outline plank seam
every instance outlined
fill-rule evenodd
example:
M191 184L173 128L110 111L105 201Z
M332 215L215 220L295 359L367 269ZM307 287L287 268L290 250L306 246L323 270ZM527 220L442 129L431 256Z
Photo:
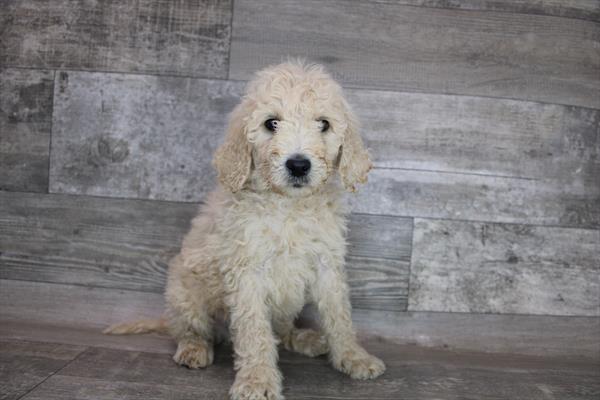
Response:
M411 286L412 274L413 259L414 247L415 223L415 218L412 218L412 225L411 244L410 242L411 250L409 256L408 272L407 287L406 304L405 311L410 311Z
M506 100L525 103L560 106L586 110L590 110L599 111L600 107L595 107L556 102L518 98L503 96L494 96L479 94L467 94L448 92L439 92L422 90L394 89L375 86L363 86L340 82L340 84L344 89L356 91L365 91L386 92L394 94L423 94L443 96L458 96L462 97ZM71 72L102 73L103 74L128 75L158 77L162 77L203 80L222 81L236 83L248 83L248 79L223 78L217 77L190 75L163 74L155 73L129 71L109 70L97 70L69 68L60 71ZM52 68L30 67L6 64L7 65L0 65L0 68L5 69L44 70L52 70ZM232 67L229 66L228 71L228 76Z
M231 0L230 15L230 20L229 27L230 25L229 43L227 59L227 74L226 79L229 80L231 73L231 53L233 34L233 30L234 12L235 8L234 1L236 0Z
M49 379L57 374L68 366L75 361L84 353L89 350L90 346L86 346L85 348L69 361L64 365L49 375L44 379L40 382L34 386L25 393L16 399L17 400L25 399L25 398L37 388L44 383Z
M424 4L399 4L395 2L383 0L371 0L371 3L396 6L399 7L406 7L424 9L434 9L468 13L466 12L496 13L518 15L528 16L533 15L544 17L567 19L581 21L585 21L597 23L600 20L592 16L588 17L566 16L532 11L528 12L524 11L498 10L490 9L470 9L435 6ZM593 13L581 11L581 14L589 14L593 15ZM351 2L354 0L343 0L342 1Z
M51 170L52 148L52 143L54 123L55 95L55 91L57 70L54 68L52 76L52 88L51 111L51 116L49 137L48 150L47 176L47 188L45 192L46 194L50 194L50 184Z
M600 227L592 227L568 225L525 223L498 221L494 221L479 219L461 219L442 217L434 217L418 215L393 214L385 213L370 213L362 211L363 212L353 212L353 214L368 216L378 216L396 218L410 219L419 218L431 220L438 220L464 222L484 223L491 224L500 224L524 226L541 227L569 229L578 229L585 230L600 231ZM132 201L155 202L177 205L178 204L195 204L199 207L205 203L201 200L193 201L177 201L157 199L138 198L111 196L104 196L88 194L79 194L55 192L51 191L47 194L43 193L28 191L12 191L0 190L0 194L7 193L39 195L79 197L83 199L88 198L95 198L109 200Z

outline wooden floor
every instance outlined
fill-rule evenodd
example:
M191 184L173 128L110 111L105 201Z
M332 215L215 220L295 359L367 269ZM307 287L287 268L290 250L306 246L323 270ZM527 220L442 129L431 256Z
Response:
M176 365L171 359L172 343L166 339L150 336L104 337L93 331L47 327L53 343L27 340L28 334L23 332L23 324L15 324L14 329L4 321L0 336L0 399L50 400L55 399L226 399L228 389L233 381L232 351L228 343L216 347L215 364L205 370L190 370ZM386 362L389 370L376 381L354 381L330 367L325 357L313 359L284 351L280 351L280 364L284 377L284 393L287 399L468 399L478 400L557 399L563 400L598 399L600 395L600 365L597 360L462 352L399 345L374 339L364 342L367 348ZM46 328L37 326L36 338Z

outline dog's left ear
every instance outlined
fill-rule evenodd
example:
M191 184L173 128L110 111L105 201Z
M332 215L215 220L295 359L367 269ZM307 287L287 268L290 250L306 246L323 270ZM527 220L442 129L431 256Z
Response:
M229 119L229 123L224 143L218 148L214 156L213 163L217 171L219 181L234 193L242 189L250 174L252 163L252 148L246 137L246 126L244 118L249 112L247 104L243 101L234 110L231 114Z
M348 104L344 101L346 123L347 127L344 134L343 143L340 148L339 165L339 172L343 183L346 190L353 192L356 190L355 184L359 183L365 183L367 180L367 174L372 168L372 164L368 153L359 134L359 122Z

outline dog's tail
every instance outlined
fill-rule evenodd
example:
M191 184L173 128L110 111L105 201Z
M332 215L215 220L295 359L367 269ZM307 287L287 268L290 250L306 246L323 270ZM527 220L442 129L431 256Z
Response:
M162 318L149 320L150 319L136 321L127 323L122 323L113 325L103 330L103 334L119 335L140 334L156 332L157 333L168 334L167 322L165 318L161 317Z

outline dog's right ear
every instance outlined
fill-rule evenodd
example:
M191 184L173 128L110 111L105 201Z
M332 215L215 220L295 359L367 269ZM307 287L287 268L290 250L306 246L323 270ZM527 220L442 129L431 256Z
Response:
M228 127L224 143L218 148L214 156L213 163L217 171L219 181L233 192L240 191L249 177L252 163L251 146L247 139L246 132L246 126L244 118L248 113L248 107L243 100L234 110L230 115Z

